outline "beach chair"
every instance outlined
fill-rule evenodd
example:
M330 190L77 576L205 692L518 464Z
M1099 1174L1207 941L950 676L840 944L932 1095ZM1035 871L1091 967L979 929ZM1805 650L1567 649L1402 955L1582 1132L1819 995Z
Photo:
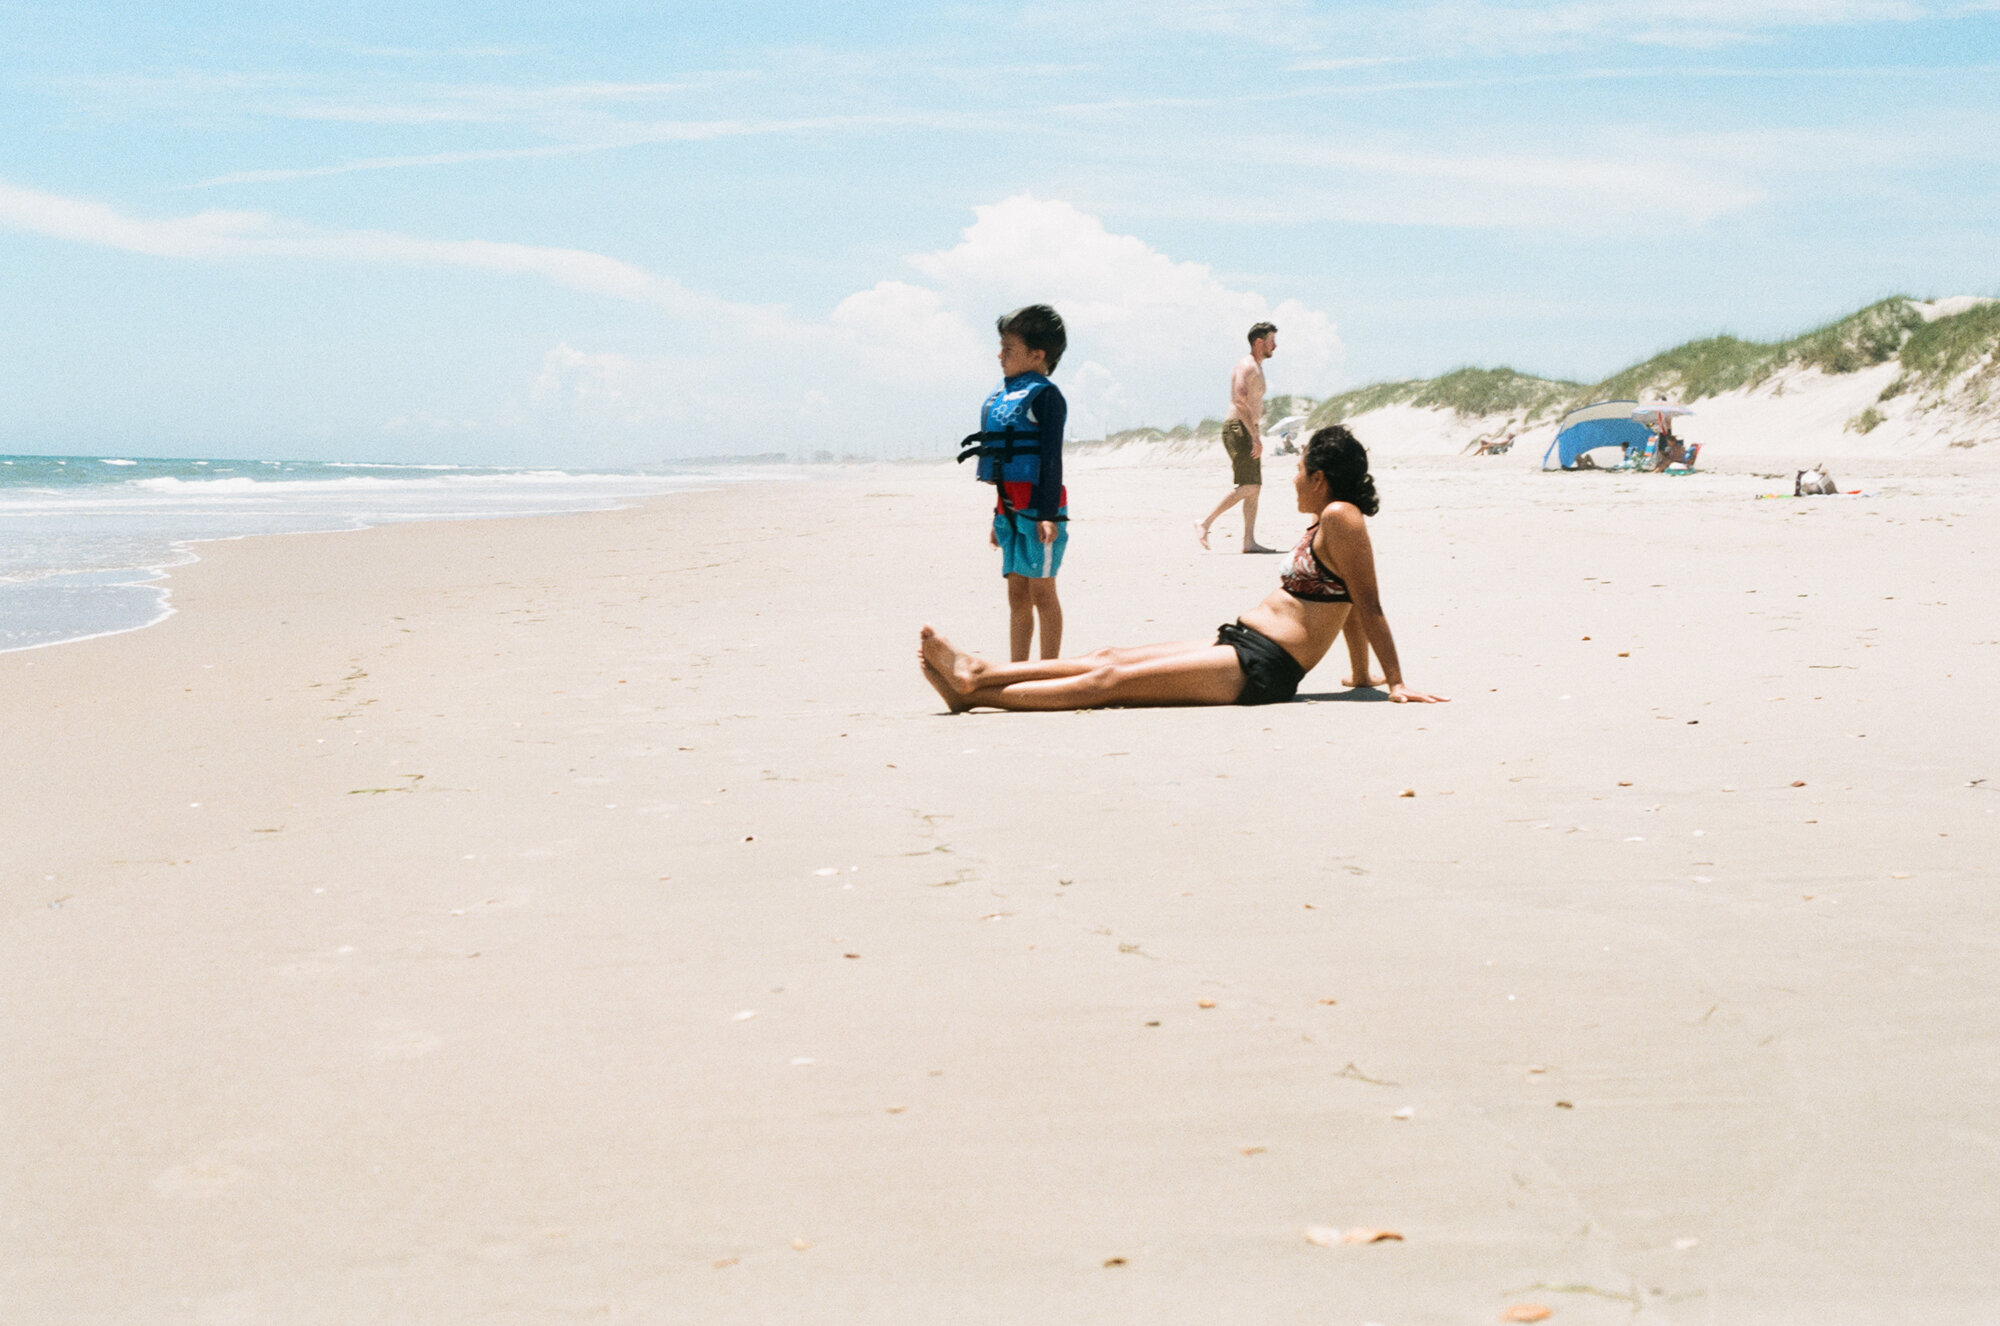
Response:
M1698 443L1684 443L1685 459L1680 461L1670 461L1662 473L1682 475L1693 473L1702 446Z

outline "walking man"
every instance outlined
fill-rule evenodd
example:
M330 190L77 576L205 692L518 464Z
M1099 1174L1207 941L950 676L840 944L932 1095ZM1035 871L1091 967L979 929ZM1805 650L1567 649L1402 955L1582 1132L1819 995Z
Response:
M1209 548L1208 536L1212 523L1240 501L1244 514L1243 553L1273 553L1278 550L1256 543L1254 529L1261 489L1262 419L1266 380L1261 364L1275 353L1277 328L1269 322L1259 322L1248 331L1249 352L1234 368L1231 384L1231 412L1223 427L1222 440L1231 462L1233 488L1198 526L1198 538L1203 549Z

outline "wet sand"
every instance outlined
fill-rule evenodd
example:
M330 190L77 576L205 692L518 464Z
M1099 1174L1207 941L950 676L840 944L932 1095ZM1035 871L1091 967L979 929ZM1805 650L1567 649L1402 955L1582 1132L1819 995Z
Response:
M1409 679L1456 702L1407 708L1341 689L1339 651L1281 708L946 716L913 657L924 620L976 650L1004 645L1002 594L975 486L948 466L881 466L595 514L214 544L173 576L176 617L134 634L0 657L0 1101L0 1315L15 1323L1492 1322L1510 1303L1546 1303L1558 1323L1968 1322L2000 1317L2000 755L1991 708L2000 688L2000 480L1967 461L1836 473L1874 498L1752 501L1791 484L1745 472L1666 480L1410 459L1385 468L1374 538ZM1275 580L1275 559L1237 556L1234 512L1203 555L1188 530L1227 485L1221 465L1136 466L1123 454L1077 464L1063 590L1071 648L1213 634ZM1287 547L1302 527L1274 459L1259 534ZM1316 1246L1309 1226L1392 1228L1402 1241Z

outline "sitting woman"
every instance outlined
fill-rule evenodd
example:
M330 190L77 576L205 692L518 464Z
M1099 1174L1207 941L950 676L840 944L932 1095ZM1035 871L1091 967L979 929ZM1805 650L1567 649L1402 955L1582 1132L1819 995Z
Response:
M1350 630L1350 656L1355 665L1354 685L1368 685L1366 645L1373 645L1393 701L1431 703L1448 698L1409 689L1402 680L1393 639L1381 608L1366 517L1379 509L1365 450L1346 428L1335 425L1313 433L1294 477L1300 512L1318 517L1286 563L1278 589L1234 623L1222 626L1213 645L1197 641L1107 649L1076 658L999 664L960 651L926 625L919 636L922 672L954 713L981 706L1013 710L1069 710L1116 706L1263 704L1290 700L1307 672L1329 651L1352 614L1358 614L1359 638Z

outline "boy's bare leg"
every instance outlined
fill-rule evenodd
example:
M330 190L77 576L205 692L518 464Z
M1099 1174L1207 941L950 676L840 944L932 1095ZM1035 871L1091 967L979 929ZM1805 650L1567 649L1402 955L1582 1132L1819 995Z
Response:
M1041 635L1040 656L1044 661L1059 658L1063 629L1063 616L1054 577L1027 579L1029 596L1039 622ZM1024 660L1026 656L1024 652L1018 661Z
M1028 579L1017 574L1009 574L1005 576L1009 609L1009 640L1011 660L1018 663L1028 660L1034 631L1034 614Z
M1275 549L1258 544L1255 538L1254 531L1262 485L1246 485L1247 490L1243 499L1245 532L1242 549L1243 553L1255 553L1264 554L1275 553Z

